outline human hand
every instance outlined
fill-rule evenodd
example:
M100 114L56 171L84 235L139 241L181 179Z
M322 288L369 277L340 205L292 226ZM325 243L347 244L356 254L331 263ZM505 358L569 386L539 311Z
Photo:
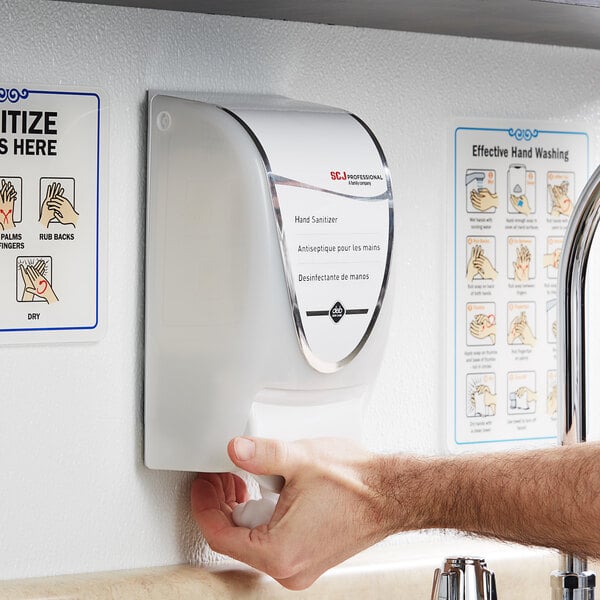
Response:
M497 208L499 204L498 199L498 195L491 192L487 188L483 188L480 190L471 190L470 197L471 203L475 209L484 212L492 208Z
M376 492L372 483L376 457L349 441L328 439L296 441L288 443L256 438L237 438L228 445L229 456L237 466L253 474L276 474L285 477L285 484L270 523L251 529L235 526L232 520L233 507L248 500L247 488L240 478L231 474L200 474L192 486L191 499L193 516L212 549L248 564L270 575L286 588L297 590L306 588L329 568L382 539L394 531L394 523L388 522L389 500Z
M531 260L531 254L527 246L521 244L517 250L516 257L516 262L513 262L514 274L515 281L529 281L529 271Z
M6 181L2 178L0 186L0 228L4 230L8 230L15 227L14 218L14 204L17 198L17 193L14 187L10 181Z
M492 345L495 345L496 335L495 315L490 315L477 314L474 317L469 326L469 331L472 336L478 339L484 339L489 337Z
M515 210L520 213L528 216L531 212L531 210L527 196L525 195L518 196L511 194L510 199L512 205Z
M552 203L551 216L570 216L573 209L573 204L568 194L569 182L565 180L560 185L548 185L548 189L552 199Z

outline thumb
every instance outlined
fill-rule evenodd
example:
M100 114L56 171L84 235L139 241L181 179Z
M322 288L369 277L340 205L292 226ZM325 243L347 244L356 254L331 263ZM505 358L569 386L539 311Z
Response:
M228 454L234 464L244 470L256 475L280 475L287 479L293 476L300 466L301 460L298 450L298 446L294 444L272 439L245 437L236 437L228 443Z

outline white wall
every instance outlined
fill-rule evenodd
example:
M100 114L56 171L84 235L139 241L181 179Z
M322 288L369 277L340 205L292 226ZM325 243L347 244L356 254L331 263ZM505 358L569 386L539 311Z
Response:
M600 52L596 51L336 27L71 4L38 0L1 0L0 87L13 83L66 84L103 88L110 98L108 333L101 342L89 345L0 347L0 579L177 563L185 560L192 541L183 524L187 516L187 476L146 471L143 465L141 441L144 189L144 93L149 88L270 93L347 108L365 119L380 138L391 166L396 193L398 290L390 342L366 425L367 440L374 449L437 452L442 446L441 410L445 393L442 374L444 315L443 295L446 204L452 196L447 184L448 134L452 118L478 116L549 119L559 122L577 119L591 132L592 149L600 148ZM600 158L594 149L592 165Z

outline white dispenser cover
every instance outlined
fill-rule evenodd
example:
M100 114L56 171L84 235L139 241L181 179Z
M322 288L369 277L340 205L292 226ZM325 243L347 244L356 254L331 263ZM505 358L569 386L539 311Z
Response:
M343 111L275 98L225 98L222 103L209 103L167 95L151 94L149 113L146 304L145 461L149 467L186 470L221 471L231 468L225 452L228 439L239 434L268 435L286 439L322 435L359 435L362 406L378 368L389 312L383 303L389 280L393 233L391 182L383 153L373 134L361 120Z

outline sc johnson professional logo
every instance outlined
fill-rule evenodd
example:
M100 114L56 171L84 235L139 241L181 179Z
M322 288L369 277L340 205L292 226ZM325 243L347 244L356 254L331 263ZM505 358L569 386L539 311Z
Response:
M348 185L357 185L368 186L372 185L372 182L383 181L383 177L381 174L373 173L350 173L346 171L341 171L333 170L329 172L331 180L335 182L347 182Z

